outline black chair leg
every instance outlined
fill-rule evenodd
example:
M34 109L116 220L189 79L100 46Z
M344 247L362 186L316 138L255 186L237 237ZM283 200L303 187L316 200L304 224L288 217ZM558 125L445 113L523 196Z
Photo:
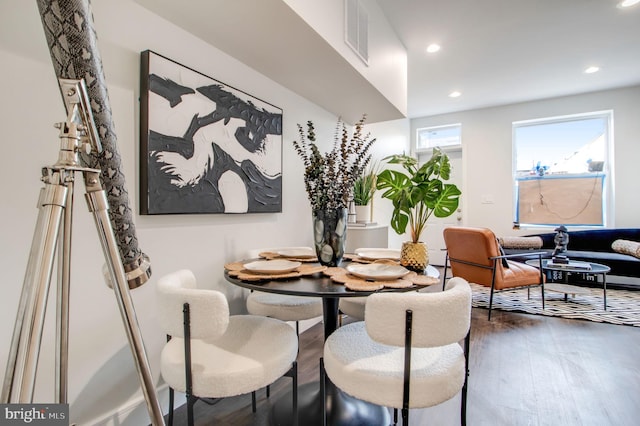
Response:
M168 425L171 426L173 425L173 418L174 412L173 414L174 408L174 389L170 387L169 388L169 404L168 421Z
M299 417L298 410L298 382L297 365L297 361L294 361L292 367L292 397L293 417L292 421L293 426L298 426L298 421Z
M169 403L168 422L169 426L173 425L174 398L174 394L175 394L174 390L170 385L169 387ZM166 336L166 340L167 342L171 340L173 336L167 335Z
M491 320L491 316L492 306L494 294L494 289L493 285L492 285L490 293L489 309L488 318L489 322Z
M256 408L256 393L254 390L252 393L251 391L252 401L252 412L255 413L256 413L257 409Z
M449 259L448 252L447 252L445 260L445 263L443 273L442 287L442 291L444 291L446 287L447 272L449 261Z
M270 385L267 385L266 390L266 395L268 399L270 396Z
M297 361L293 361L291 368L284 375L292 378L292 412L293 416L291 420L293 426L298 426L298 376Z
M466 408L467 388L466 379L462 391L461 399L462 397L461 408L461 426L466 426Z
M398 421L398 410L399 409L395 408L393 410L393 424L394 426L397 425Z
M409 409L407 408L403 408L402 411L403 426L408 426L409 424Z
M187 420L188 426L193 426L194 424L194 416L193 409L194 405L197 400L197 398L190 395L187 395Z
M464 343L465 367L465 378L461 394L461 426L466 426L466 420L467 398L468 387L469 367L470 338L470 329L465 338Z
M327 426L326 398L326 375L324 367L324 361L321 356L319 363L320 371L320 392L322 411L322 426Z

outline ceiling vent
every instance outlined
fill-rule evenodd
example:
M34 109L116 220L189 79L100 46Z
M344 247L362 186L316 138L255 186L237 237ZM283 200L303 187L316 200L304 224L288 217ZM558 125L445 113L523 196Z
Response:
M345 0L345 41L368 66L368 14L360 0Z

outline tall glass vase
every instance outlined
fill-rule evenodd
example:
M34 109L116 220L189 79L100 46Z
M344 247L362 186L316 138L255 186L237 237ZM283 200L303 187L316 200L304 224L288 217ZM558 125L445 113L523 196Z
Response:
M343 257L345 248L348 216L348 208L341 208L339 209L313 210L314 244L319 263L326 266L339 266Z

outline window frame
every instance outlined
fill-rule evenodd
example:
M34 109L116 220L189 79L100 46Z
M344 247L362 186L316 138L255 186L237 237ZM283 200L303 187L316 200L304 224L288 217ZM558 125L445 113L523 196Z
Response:
M462 146L462 123L453 123L449 124L423 127L421 127L416 129L416 138L413 147L415 154L422 154L432 152L435 147L437 147L444 151L461 150ZM441 129L446 129L448 128L455 128L459 129L458 142L454 144L438 145L431 145L424 147L418 147L419 141L421 140L420 135L422 131L427 131Z
M614 159L613 155L614 139L614 115L613 110L598 111L517 121L512 122L512 158L513 220L514 226L521 228L554 228L559 225L564 225L573 229L593 229L613 227L614 209ZM603 181L602 190L602 202L601 206L602 220L601 224L571 224L521 223L519 208L519 187L518 182L523 179L518 177L518 149L516 135L517 129L524 127L593 119L602 118L605 124L604 137L605 141L604 166L597 176L602 176ZM576 174L576 178L581 175Z

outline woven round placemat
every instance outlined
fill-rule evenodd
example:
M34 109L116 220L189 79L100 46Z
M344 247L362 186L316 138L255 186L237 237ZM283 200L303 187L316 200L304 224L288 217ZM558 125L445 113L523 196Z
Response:
M385 287L381 282L371 282L363 280L348 280L344 283L345 287L351 290L356 291L376 291Z
M340 284L344 284L349 280L357 280L366 281L350 274L345 270L343 273L337 273L333 275L330 276L331 280L336 283Z
M323 272L325 275L330 277L336 275L348 273L346 269L342 267L327 267Z
M295 278L302 276L311 275L322 272L328 267L319 265L301 265L293 271L284 273L276 273L270 274L258 273L244 269L242 262L233 262L224 265L228 272L229 276L245 281L264 281Z
M309 263L318 261L317 257L297 257L283 256L278 253L266 251L267 252L262 252L257 255L260 257L268 260L279 259L285 259L293 261L305 262Z
M328 268L327 266L319 265L302 265L295 269L298 271L303 275L312 275L316 273L323 272L325 272Z
M411 287L415 284L412 281L404 279L396 279L396 280L374 281L376 283L381 283L386 288L396 288L394 289L407 288Z
M284 279L296 278L302 275L299 271L294 271L286 273L276 274L259 274L255 273L245 270L239 271L230 271L229 274L230 276L234 276L239 279L245 281L266 281Z
M344 268L337 268L329 272L327 271L323 272L327 275L329 275L332 281L338 284L343 284L352 290L369 291L376 291L368 289L377 287L380 285L387 288L408 288L414 285L421 286L427 286L440 283L441 279L425 275L418 274L412 271L400 279L392 280L367 280L348 273ZM361 283L371 283L369 287ZM346 283L351 283L351 287L347 286ZM357 286L355 282L361 282Z
M413 286L413 282L406 279L384 280L367 280L348 273L347 271L343 273L339 273L331 276L331 280L336 283L345 285L345 287L355 291L375 291L384 288L408 288Z
M421 286L427 286L437 284L442 281L438 278L426 275L418 274L412 271L403 278L406 280L410 280L413 284Z
M228 271L239 271L244 269L244 266L242 262L232 262L230 263L226 263L224 266L224 268Z

